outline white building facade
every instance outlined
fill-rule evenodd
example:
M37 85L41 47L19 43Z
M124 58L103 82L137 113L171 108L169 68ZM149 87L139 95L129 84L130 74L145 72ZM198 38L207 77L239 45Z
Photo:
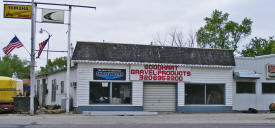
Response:
M234 73L235 77L235 83L233 87L234 96L233 105L233 110L246 110L249 108L254 108L258 110L269 110L269 106L271 103L275 103L275 74L274 76L275 70L275 56L274 54L272 55L268 55L253 57L239 57L235 58L236 65Z
M37 91L37 95L39 103L41 106L54 105L59 105L64 107L65 106L66 90L67 89L66 82L66 70L62 70L50 74L38 76L36 78ZM77 107L77 98L76 94L77 78L76 69L74 66L72 69L71 67L70 78L70 93L69 91L70 98L72 103L71 104L72 107Z
M154 77L159 70L145 70L136 67L142 67L149 66L149 64L131 64L94 62L85 62L83 63L79 62L77 70L77 79L78 83L77 90L77 106L79 111L154 111L166 111L189 112L227 112L232 110L232 90L233 80L232 76L233 72L233 68L224 66L180 66L172 65L179 68L179 71L186 71L186 76L181 80L167 80L167 75L165 80L160 80L163 78ZM99 69L104 70L109 73L113 70L125 70L125 80L101 80L95 79L95 69ZM102 91L99 95L104 98L103 102L94 100L92 95L98 91ZM141 73L142 77L135 78L137 70L142 71L154 72L146 78L145 73ZM128 84L128 90L116 92L114 86L118 86L122 87L124 83ZM170 66L166 64L150 64L150 66ZM123 100L122 97L130 98L128 102ZM102 88L94 88L91 86L102 86ZM106 90L107 94L102 90ZM113 98L109 98L111 94Z
M86 111L154 111L177 112L226 112L248 110L248 108L254 108L258 110L269 110L269 105L275 102L275 55L268 55L256 57L240 57L234 58L233 51L228 50L206 49L184 48L126 44L78 42L72 59L77 65L71 69L70 83L70 96L73 105L79 113ZM37 77L39 102L45 105L59 105L64 106L66 93L66 71L64 70L43 76Z
M77 111L80 113L84 111L159 111L182 112L228 112L232 111L233 103L233 87L234 83L233 74L233 70L235 65L233 51L227 50L198 49L192 48L164 47L158 46L123 44L100 43L78 42L73 57L73 62L77 62L76 73L76 80L77 84L76 91L77 102L76 103Z

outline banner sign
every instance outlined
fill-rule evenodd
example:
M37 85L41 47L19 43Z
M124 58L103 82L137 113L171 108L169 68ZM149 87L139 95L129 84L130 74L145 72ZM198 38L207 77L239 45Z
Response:
M94 68L93 70L94 80L126 80L126 69L108 69Z
M59 23L63 24L64 22L64 10L52 9L42 9L42 22L49 23Z
M267 64L266 69L267 75L267 79L275 79L275 65L273 65Z
M8 4L4 4L4 18L14 18L27 19L31 19L31 12L32 6L28 5L18 5Z
M191 73L190 68L181 67L177 66L157 65L132 65L130 71L130 80L134 80L151 81L173 81L177 82L182 81L190 81Z

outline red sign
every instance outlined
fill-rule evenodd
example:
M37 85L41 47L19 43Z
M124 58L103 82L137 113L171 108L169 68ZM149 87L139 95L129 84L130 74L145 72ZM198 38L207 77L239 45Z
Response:
M275 72L275 65L268 65L268 72Z
M132 77L130 78L136 79L132 76L137 75L138 75L138 79L141 80L145 80L162 81L184 81L184 78L189 77L191 76L191 72L189 70L185 70L181 67L177 66L173 66L157 65L145 65L141 68L135 69L131 69L130 73Z

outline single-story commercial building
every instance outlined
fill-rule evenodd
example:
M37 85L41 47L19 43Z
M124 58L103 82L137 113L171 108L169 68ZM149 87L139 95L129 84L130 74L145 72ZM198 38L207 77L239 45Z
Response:
M227 112L232 110L233 100L232 90L233 84L233 71L235 64L233 51L229 50L206 49L175 47L143 45L129 44L102 43L88 42L78 42L72 57L72 61L77 63L76 73L77 83L76 95L78 112L89 111L165 111L188 112Z
M73 105L79 113L86 111L156 111L179 112L230 112L233 110L246 110L249 108L255 108L259 110L267 110L270 103L275 102L275 55L269 55L257 57L234 57L232 50L207 49L144 45L94 42L78 42L72 57L72 61L78 64L71 69L70 83L70 97L73 101ZM43 86L44 93L39 92L40 97L40 101L47 105L59 105L64 106L66 93L66 70L64 70L43 76L37 77L37 85Z

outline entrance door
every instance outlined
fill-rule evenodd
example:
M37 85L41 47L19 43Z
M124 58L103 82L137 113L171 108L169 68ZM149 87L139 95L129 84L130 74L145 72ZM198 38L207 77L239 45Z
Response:
M155 84L149 83L151 84L145 84L144 87L144 111L165 111L169 112L177 110L176 109L176 85L170 84Z

